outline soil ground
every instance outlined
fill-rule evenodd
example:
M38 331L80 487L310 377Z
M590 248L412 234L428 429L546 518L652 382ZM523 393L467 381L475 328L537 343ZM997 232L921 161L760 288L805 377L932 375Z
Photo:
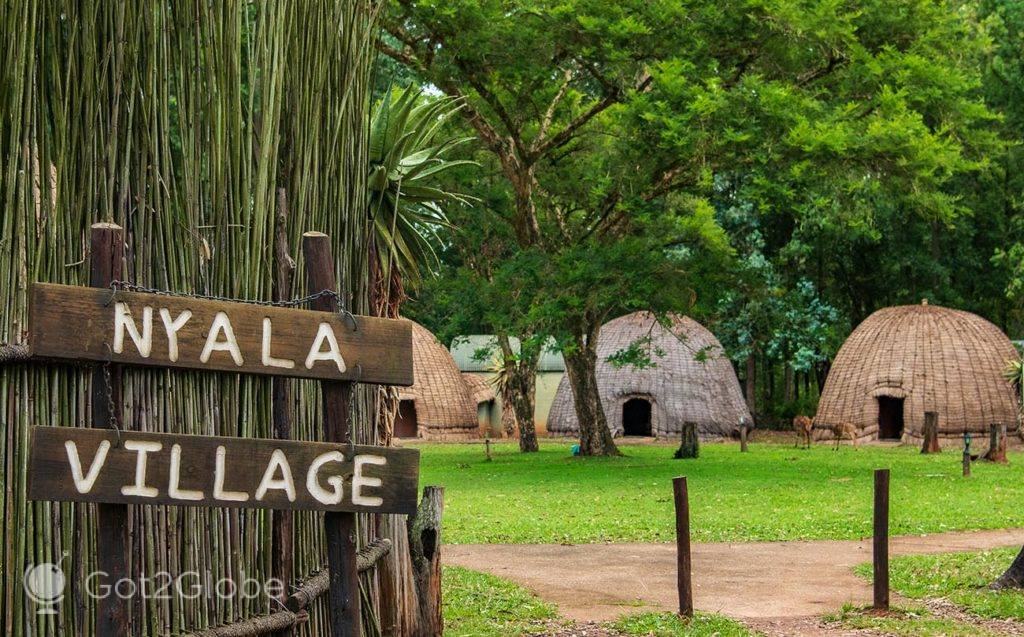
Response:
M837 610L845 603L870 604L872 595L870 583L854 575L852 567L871 560L871 539L856 541L812 541L693 544L692 551L695 608L732 617L768 634L857 634L855 632L829 630L818 617ZM674 544L638 544L530 545L457 545L445 547L444 562L506 578L527 587L543 599L555 603L564 617L582 622L610 620L638 610L672 610L677 606L676 577L676 552ZM1024 545L1024 528L892 538L890 552L895 555L967 551Z

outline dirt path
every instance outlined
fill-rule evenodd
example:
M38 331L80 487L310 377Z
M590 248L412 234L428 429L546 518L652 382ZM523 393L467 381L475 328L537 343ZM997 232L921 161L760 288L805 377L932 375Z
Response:
M700 610L717 612L756 624L770 624L779 619L817 616L837 610L845 603L868 604L871 600L870 584L852 573L853 566L871 560L871 540L855 541L814 541L694 544L692 548L695 606ZM675 572L675 547L671 544L591 544L587 545L458 545L445 547L444 562L508 578L536 592L543 599L556 603L565 618L598 621L613 619L641 606L647 609L673 609L677 603ZM1006 530L952 533L893 538L890 546L892 555L952 552L1024 545L1024 529Z

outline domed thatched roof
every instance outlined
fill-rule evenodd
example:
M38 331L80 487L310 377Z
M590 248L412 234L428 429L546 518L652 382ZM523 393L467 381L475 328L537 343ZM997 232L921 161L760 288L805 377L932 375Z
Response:
M993 324L972 313L925 304L884 308L872 314L855 329L838 352L824 386L814 426L822 429L846 423L854 424L862 437L901 437L905 440L920 439L926 411L938 413L939 436L961 436L965 430L980 433L988 431L989 424L1004 424L1012 430L1017 426L1015 390L1001 375L1008 361L1018 356L1009 339ZM896 417L902 421L902 432L887 425L887 405L895 405Z
M623 435L624 405L635 397L649 402L651 433L657 436L674 436L680 434L684 422L696 422L702 438L730 436L743 418L752 425L752 419L743 399L735 373L719 342L712 333L695 321L685 316L674 316L671 330L664 328L650 312L637 312L610 321L602 327L597 348L597 381L604 411L613 435ZM575 413L572 392L566 375L560 382L548 419L549 433L567 435L578 433L578 421ZM638 341L650 337L650 354L654 367L643 369L627 366L617 368L607 361L608 357Z
M455 439L476 437L478 433L477 404L473 401L469 388L449 352L429 330L410 320L412 328L414 385L399 388L400 400L414 400L416 419L420 437L430 439Z
M478 405L495 399L496 395L492 386L484 377L471 373L462 372L462 377L465 382L471 398L474 404Z

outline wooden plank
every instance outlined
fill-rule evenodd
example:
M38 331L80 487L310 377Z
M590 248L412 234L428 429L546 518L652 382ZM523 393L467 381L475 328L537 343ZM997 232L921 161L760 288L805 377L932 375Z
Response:
M110 581L118 581L128 577L129 554L131 546L128 506L121 504L100 504L97 508L97 565L99 570L109 574ZM108 288L112 281L122 279L124 253L123 228L113 223L97 223L90 228L90 285L99 288ZM92 428L123 428L122 415L119 407L122 403L122 375L118 365L110 365L92 371L90 396ZM133 621L138 619L130 612L129 601L116 595L108 595L99 601L95 627L98 637L114 637L130 634Z
M331 637L361 637L361 604L357 563L357 530L356 515L349 513L328 513L323 516L328 563L329 588L328 605ZM327 441L340 442L353 439L349 428L351 383L323 380L321 385L324 437ZM307 275L307 290L337 290L333 255L328 235L317 232L308 232L303 235L303 252ZM322 297L312 302L313 309L329 312L337 311L336 299Z
M32 285L29 313L30 345L32 356L177 368L225 371L395 385L413 384L411 325L408 321L359 316L355 331L340 314L179 296L108 290L39 283Z
M417 450L355 445L353 456L345 444L131 432L116 431L62 427L32 427L28 469L28 498L37 500L301 510L354 511L377 513L413 513L417 506L419 455Z

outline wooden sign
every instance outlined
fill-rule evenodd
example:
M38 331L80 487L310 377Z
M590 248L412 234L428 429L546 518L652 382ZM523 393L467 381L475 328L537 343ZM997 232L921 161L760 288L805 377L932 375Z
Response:
M166 367L226 371L407 386L413 383L411 328L409 321L358 316L356 330L336 313L164 295L38 283L32 286L29 316L31 352L33 356Z
M119 443L117 431L63 427L33 427L31 433L27 491L29 499L36 500L338 511L378 513L414 513L417 506L419 455L418 450L343 444L162 434L121 431Z

